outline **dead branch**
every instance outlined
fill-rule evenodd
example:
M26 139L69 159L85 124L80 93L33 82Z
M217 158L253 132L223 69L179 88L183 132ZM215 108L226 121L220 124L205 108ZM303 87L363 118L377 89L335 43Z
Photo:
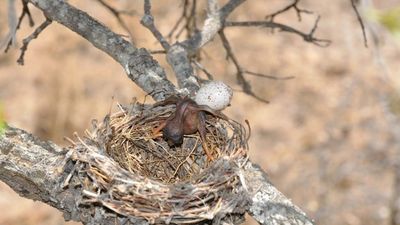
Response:
M302 9L301 10L298 6L298 2L299 4L300 0L294 0L294 2L293 3L288 5L282 9L275 12L271 14L266 16L265 19L269 19L270 21L274 21L274 18L279 15L293 8L295 11L299 21L301 21L302 20L301 15L303 13L310 14L314 13L308 10Z
M360 14L357 8L356 4L356 0L350 0L351 2L352 7L357 17L357 19L361 27L362 33L364 40L364 45L367 49L368 45L367 41L366 30L364 24L364 23Z
M173 44L167 53L167 60L173 69L177 78L179 87L185 87L188 91L188 93L195 93L199 86L194 73L190 58L197 53L199 49L213 39L222 27L224 21L232 11L246 0L230 0L220 9L216 0L208 0L207 8L208 12L207 17L204 23L202 30L196 33L190 38L180 43Z
M17 61L19 65L24 65L24 56L29 44L32 40L37 38L43 30L45 30L52 22L50 19L46 18L46 19L33 33L23 40L23 46L20 48L21 52L19 57Z
M325 47L329 46L331 42L330 40L317 38L314 36L320 19L320 16L318 16L310 32L306 33L284 24L278 23L271 21L229 21L225 22L225 26L228 27L260 27L265 28L278 29L281 31L295 34L303 38L304 41L309 42L316 45L321 47Z
M17 27L17 29L19 29L23 19L25 16L26 15L28 16L29 24L30 27L33 27L34 25L34 21L30 12L28 5L28 0L22 0L22 6L23 6L21 15L20 15Z
M156 27L154 23L154 18L151 13L151 5L150 0L145 0L144 3L144 15L141 20L141 24L151 31L153 35L160 43L162 47L166 50L170 49L170 45L160 32Z
M202 47L214 38L222 27L226 19L238 6L242 4L246 0L231 0L225 4L222 8L218 9L217 1L209 0L208 5L209 11L203 27L201 31L197 33L191 38L187 40L182 42L182 44L188 52L189 54L193 54Z
M236 70L236 78L239 85L241 85L243 92L255 98L260 101L265 103L269 103L270 102L256 95L252 90L250 83L245 79L244 74L245 70L243 70L238 61L225 34L224 33L222 29L219 33L222 42L227 55L226 56L227 59L230 59L235 66Z

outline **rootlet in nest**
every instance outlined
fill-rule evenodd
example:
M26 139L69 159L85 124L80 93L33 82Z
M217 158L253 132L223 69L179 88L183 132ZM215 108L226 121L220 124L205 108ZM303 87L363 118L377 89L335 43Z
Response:
M245 212L236 210L247 203L243 188L243 179L240 179L240 167L247 161L247 135L243 126L225 116L218 111L207 106L201 106L187 98L174 98L152 105L134 104L127 108L120 107L119 111L106 117L103 123L97 124L91 132L87 132L87 137L79 141L70 152L70 164L73 169L65 182L65 186L82 187L82 204L95 208L100 206L106 208L110 214L114 213L118 217L125 217L139 220L143 219L150 223L175 224L187 224L210 220L218 221L228 215L240 214Z

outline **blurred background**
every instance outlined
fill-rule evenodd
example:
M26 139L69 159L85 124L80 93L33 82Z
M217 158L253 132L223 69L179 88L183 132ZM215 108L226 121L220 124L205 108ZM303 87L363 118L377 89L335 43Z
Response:
M400 163L400 76L400 41L396 23L400 23L399 14L400 0L361 1L360 13L364 14L368 37L368 48L364 47L364 43L360 25L349 0L323 1L302 0L298 6L316 13L310 15L304 14L300 23L292 10L276 18L276 22L282 22L307 32L311 29L317 14L322 16L315 36L333 41L329 47L323 48L305 42L296 35L254 28L227 28L226 34L242 66L249 70L276 76L296 76L290 80L274 80L247 76L256 94L271 102L265 104L239 91L235 91L232 106L224 112L241 123L248 119L252 128L250 143L250 159L261 166L268 174L273 184L319 224L347 224L351 225L388 224L400 224L392 215L400 205L400 172L396 169ZM60 145L68 145L62 137L71 137L75 131L81 134L89 127L92 119L102 119L110 110L113 100L128 105L134 97L144 102L145 94L127 78L122 67L82 38L57 23L52 23L36 40L32 41L25 56L25 66L19 66L16 62L20 53L16 46L7 54L0 53L0 107L7 122ZM0 182L0 225L43 225L80 224L75 222L64 222L61 213L47 205L21 198L6 185ZM225 61L225 52L218 37L202 51L203 64L216 78L229 84L236 90L241 90L235 79L235 68ZM141 1L118 0L108 2L116 8L134 11L134 15L123 17L133 34L136 45L154 50L160 49L154 38L139 23L142 13ZM230 18L238 20L258 20L293 2L288 0L246 1ZM157 26L163 34L167 34L181 14L181 1L153 1L153 9ZM109 26L117 33L126 34L109 11L93 0L69 0L70 3L87 12ZM0 38L7 34L7 1L0 1ZM25 19L18 34L19 43L33 31ZM44 20L40 11L30 6L37 26ZM173 73L166 63L164 55L154 55L165 68L168 74ZM248 224L256 224L249 219Z

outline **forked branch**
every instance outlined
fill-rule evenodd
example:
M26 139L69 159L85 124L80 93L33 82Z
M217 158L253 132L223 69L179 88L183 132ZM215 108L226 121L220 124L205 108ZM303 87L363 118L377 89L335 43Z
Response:
M258 27L265 28L278 29L283 32L286 32L295 34L303 38L304 41L309 42L318 46L322 47L326 47L330 45L331 41L326 39L322 39L315 37L315 32L317 29L320 18L320 16L318 16L310 32L306 33L287 25L271 21L229 21L225 22L225 26L228 27Z
M46 19L33 33L23 40L23 44L21 48L21 52L19 57L17 61L20 65L24 65L24 56L29 44L32 40L37 38L41 32L47 28L51 23L52 22L50 19L46 18Z

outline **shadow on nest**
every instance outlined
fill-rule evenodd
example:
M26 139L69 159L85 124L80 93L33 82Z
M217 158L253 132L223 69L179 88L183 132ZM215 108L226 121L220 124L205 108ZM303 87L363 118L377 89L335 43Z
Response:
M145 219L149 223L196 223L206 220L220 220L228 215L243 214L247 199L241 168L247 161L247 134L243 126L233 120L218 118L211 114L207 114L205 122L206 133L205 142L203 144L199 134L186 135L181 146L171 146L159 135L153 131L175 113L175 104L155 106L136 103L127 108L119 107L118 112L107 116L102 123L98 124L94 122L92 131L87 131L84 139L79 138L70 151L69 158L73 168L64 182L65 186L79 186L82 190L82 201L79 203L96 208L99 204L119 216L140 220ZM208 160L203 150L204 144L206 144L213 157L212 161Z

